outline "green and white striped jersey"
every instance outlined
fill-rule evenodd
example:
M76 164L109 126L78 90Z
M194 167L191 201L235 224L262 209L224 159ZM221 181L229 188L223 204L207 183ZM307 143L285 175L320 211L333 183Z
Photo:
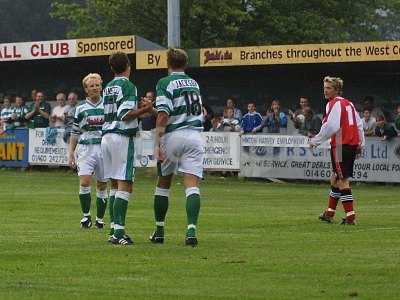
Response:
M24 125L26 121L25 117L28 112L28 109L24 106L15 106L13 109L13 114L17 115L16 116L16 118L13 124L15 127L19 127L24 126Z
M101 99L95 104L90 101L87 98L85 102L76 107L72 132L73 135L79 135L78 144L101 144L102 134L102 127L104 123L104 113L103 100Z
M203 127L202 100L198 83L183 72L173 72L170 75L159 80L156 90L157 92L156 107L158 112L166 112L169 116L169 120L166 129L166 133L186 128L202 131Z
M12 113L13 115L13 108L11 107L7 108L4 108L1 110L0 117L3 121L9 121L11 118Z
M115 133L127 136L135 136L138 130L138 120L136 119L128 121L122 121L123 117L132 109L137 109L138 99L137 94L137 90L133 83L129 81L129 79L125 77L116 77L106 85L103 91L104 110L105 116L105 122L103 125L103 135L110 133Z

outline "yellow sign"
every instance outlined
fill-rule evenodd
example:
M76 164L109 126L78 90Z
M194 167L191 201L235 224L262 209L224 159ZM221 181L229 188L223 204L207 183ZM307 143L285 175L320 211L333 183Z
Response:
M76 50L77 56L96 56L109 55L115 52L120 51L130 54L135 53L135 36L119 36L115 37L92 38L86 39L76 39Z
M400 60L400 41L386 41L382 42L345 43L335 44L316 44L294 45L261 46L247 47L200 49L200 66L204 67L223 66L250 65L294 64L309 63L355 62L368 61L383 61Z
M141 51L136 53L136 68L139 69L166 69L167 67L167 50L155 50L151 51Z

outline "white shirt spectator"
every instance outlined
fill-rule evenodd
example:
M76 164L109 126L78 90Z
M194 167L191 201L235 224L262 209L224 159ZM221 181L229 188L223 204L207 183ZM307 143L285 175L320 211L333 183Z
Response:
M376 125L376 118L371 116L367 122L365 118L362 118L363 125L363 129L366 135L368 135L368 133L373 133L375 131Z
M57 128L61 128L65 127L65 113L68 108L68 106L66 106L66 95L63 93L58 93L56 96L56 100L58 105L54 108L51 114L51 118L50 118L53 123L53 126Z
M54 119L54 127L60 128L65 127L65 112L68 107L69 106L63 105L65 106L58 106L54 107L54 108L51 115Z

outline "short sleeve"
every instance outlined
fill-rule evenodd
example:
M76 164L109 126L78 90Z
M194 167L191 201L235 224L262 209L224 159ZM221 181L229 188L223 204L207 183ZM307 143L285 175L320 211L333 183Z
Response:
M157 97L156 100L156 106L157 112L164 112L168 114L169 115L172 113L173 109L173 103L172 101L173 97L169 91L167 89L167 84L164 80L160 80L157 85L156 88Z
M123 120L123 119L130 110L132 110L136 109L138 100L137 91L136 87L130 82L126 85L126 86L121 89L121 95L119 96L119 100L117 100L120 104L118 108L117 115L118 120Z

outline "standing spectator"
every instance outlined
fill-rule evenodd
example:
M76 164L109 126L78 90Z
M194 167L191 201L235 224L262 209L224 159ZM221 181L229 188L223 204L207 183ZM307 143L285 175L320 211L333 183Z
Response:
M398 135L395 129L391 124L387 122L384 116L382 116L377 119L375 132L376 136L381 137L383 141L392 139L393 138L398 136Z
M248 109L248 113L246 113L243 117L241 121L241 132L244 133L256 133L261 127L262 121L263 121L262 117L256 110L256 106L255 102L250 102L247 107Z
M367 96L364 98L363 105L363 110L367 109L368 110L371 112L371 116L377 120L381 117L384 117L385 115L382 109L378 107L375 107L375 99L371 96Z
M45 128L49 126L49 120L51 109L50 104L44 100L44 93L40 91L37 91L35 101L30 107L28 110L29 111L26 115L26 118L29 122L28 126L31 128Z
M373 117L371 116L371 112L370 110L365 108L363 111L363 118L362 118L364 134L366 136L373 136L375 135L376 121L375 117Z
M304 110L305 108L310 106L309 103L308 97L302 96L301 96L299 100L299 105L298 109L294 112L290 110L289 111L289 116L292 121L295 122L301 123L304 122ZM298 126L301 126L301 124L298 124Z
M25 127L26 120L25 117L28 112L28 110L24 104L23 98L20 96L16 96L15 101L15 105L13 109L13 113L11 119L12 117L13 125L16 128L22 127Z
M310 138L315 137L313 136L317 135L320 130L322 125L322 121L318 116L314 114L313 110L308 106L307 106L303 108L304 116L304 122L300 123L295 122L295 128L299 129L299 133ZM301 127L296 127L296 126L300 126Z
M156 112L155 110L152 112L150 112L144 115L143 116L140 121L141 125L141 129L145 131L149 131L155 128L156 126ZM155 93L152 91L148 91L145 95L145 97L142 97L141 101L151 101L153 104L155 100Z
M400 131L400 104L398 105L397 106L396 111L395 122L395 126L398 131Z
M224 118L222 122L222 130L226 132L240 132L240 123L238 119L234 118L234 109L232 108L226 107L224 110Z
M12 116L13 110L11 106L11 103L10 98L6 97L3 100L3 108L1 109L0 116L0 134L4 131L5 131L12 128Z
M284 128L286 131L287 125L287 121L288 121L286 116L285 113L280 110L280 104L279 100L273 100L271 106L270 110L266 115L261 126L261 129L266 128L267 128L266 132L271 133L281 133L281 128Z
M63 139L65 143L69 144L70 135L71 135L75 112L78 102L78 95L74 92L69 92L67 100L68 104L64 111L65 117L65 129Z
M66 95L61 92L56 95L57 106L53 108L53 110L51 114L51 121L54 127L59 128L64 128L65 126L65 112L68 107L66 105Z
M241 121L242 117L242 113L240 109L236 108L236 104L234 100L231 98L229 98L226 103L226 107L228 108L232 108L234 110L234 114L233 117L238 120Z

